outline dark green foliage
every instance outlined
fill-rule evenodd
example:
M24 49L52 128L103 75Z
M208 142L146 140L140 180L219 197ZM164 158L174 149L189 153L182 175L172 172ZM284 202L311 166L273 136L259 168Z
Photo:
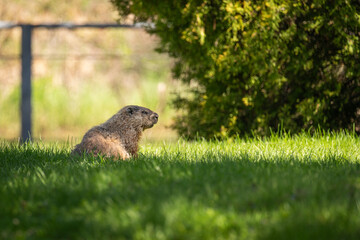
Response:
M166 1L136 0L128 1L112 0L122 17L133 13L138 21L153 21L156 27L150 31L160 37L161 41L160 51L167 52L178 61L173 68L175 76L191 86L189 93L176 96L174 103L176 109L181 110L174 126L181 134L191 138L197 134L204 137L242 135L252 132L268 135L269 128L276 128L280 125L293 132L297 132L304 128L319 127L326 129L351 129L355 123L359 132L360 80L360 2L355 0L341 1L319 0L275 0L242 1L226 0L180 1L170 0Z

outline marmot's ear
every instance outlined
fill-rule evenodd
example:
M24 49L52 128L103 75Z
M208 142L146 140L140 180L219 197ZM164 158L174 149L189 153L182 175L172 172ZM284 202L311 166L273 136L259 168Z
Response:
M127 112L131 115L132 115L134 111L133 108L129 107L127 110Z

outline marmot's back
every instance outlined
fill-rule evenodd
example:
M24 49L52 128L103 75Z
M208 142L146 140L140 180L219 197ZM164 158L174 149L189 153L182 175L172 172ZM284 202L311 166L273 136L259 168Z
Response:
M86 153L95 155L100 154L111 157L126 159L131 157L129 156L137 156L138 147L138 143L144 130L153 126L158 120L158 114L146 108L138 106L131 105L123 108L117 113L104 123L90 129L84 136L81 143L75 146L75 147L71 154L81 154Z

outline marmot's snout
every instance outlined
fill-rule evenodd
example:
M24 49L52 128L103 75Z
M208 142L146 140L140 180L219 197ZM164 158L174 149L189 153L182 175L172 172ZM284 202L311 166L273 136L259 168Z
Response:
M156 113L154 112L153 111L149 117L150 122L149 120L149 122L145 124L144 129L148 128L152 128L158 121L159 115Z
M158 114L154 112L150 117L150 118L153 122L155 125L158 121L159 115Z

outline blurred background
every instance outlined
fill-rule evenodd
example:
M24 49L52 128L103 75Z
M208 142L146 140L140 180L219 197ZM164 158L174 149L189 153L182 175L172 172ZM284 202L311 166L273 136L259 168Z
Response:
M169 100L173 91L180 88L179 82L175 82L172 78L171 71L172 61L167 55L154 52L158 42L156 37L148 34L142 29L86 29L73 30L65 29L34 29L32 40L33 61L32 70L33 130L32 134L34 138L49 141L67 140L78 141L89 128L105 121L125 105L134 104L144 106L158 112L160 116L160 120L157 126L145 132L144 139L149 141L176 139L176 133L169 128L174 113L169 104ZM18 23L29 23L33 24L70 22L75 23L114 23L118 17L117 12L109 1L83 0L54 1L48 0L35 0L31 1L23 0L0 0L0 20ZM20 56L21 52L21 28L0 29L0 139L17 139L20 134L20 92L21 70Z

